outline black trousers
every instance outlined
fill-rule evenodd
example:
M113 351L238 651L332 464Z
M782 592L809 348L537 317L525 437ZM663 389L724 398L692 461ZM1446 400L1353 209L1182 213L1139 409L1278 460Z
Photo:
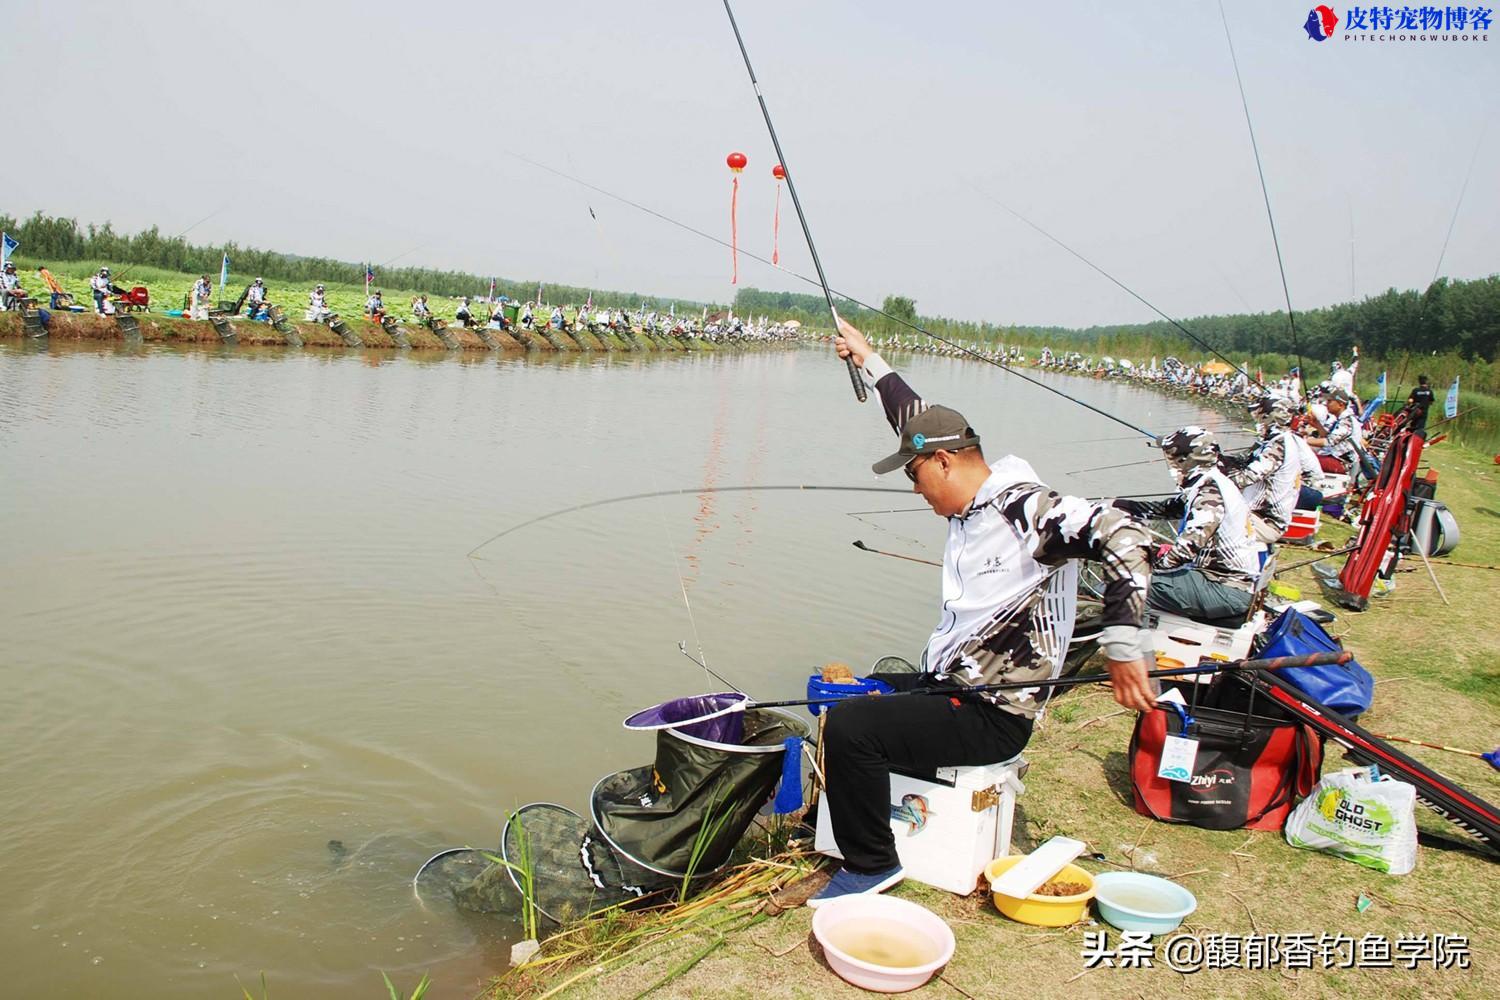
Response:
M1022 751L1032 733L1032 721L993 706L976 696L956 700L943 694L896 698L882 697L853 699L831 707L824 731L825 796L835 840L849 870L864 874L883 872L900 864L889 823L891 802L889 773L892 767L915 770L1000 763ZM902 691L933 680L930 675L903 674L871 675Z

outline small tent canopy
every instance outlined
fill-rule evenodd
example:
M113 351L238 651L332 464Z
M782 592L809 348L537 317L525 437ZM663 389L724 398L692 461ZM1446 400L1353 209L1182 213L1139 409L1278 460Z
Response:
M1216 360L1205 364L1202 368L1203 374L1220 375L1226 375L1231 373L1234 369L1229 365L1221 361Z

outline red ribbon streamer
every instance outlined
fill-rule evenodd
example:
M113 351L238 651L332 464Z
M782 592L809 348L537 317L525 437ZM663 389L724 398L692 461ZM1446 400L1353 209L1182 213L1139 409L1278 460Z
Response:
M737 171L733 179L731 207L731 240L732 262L732 275L731 284L737 284L737 210L738 176Z
M779 201L781 186L779 179L776 186L775 212L773 219L773 249L771 260L773 265L779 265Z

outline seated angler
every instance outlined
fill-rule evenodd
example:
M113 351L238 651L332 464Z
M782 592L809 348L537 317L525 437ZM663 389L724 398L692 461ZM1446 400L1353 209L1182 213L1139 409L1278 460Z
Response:
M1175 542L1157 559L1146 603L1152 608L1220 627L1236 627L1245 622L1258 580L1260 565L1245 499L1231 480L1218 467L1221 452L1211 432L1192 425L1164 436L1159 443L1181 492L1166 501L1115 500L1112 505L1139 517L1172 519L1180 525Z
M0 271L0 297L3 297L3 308L8 311L20 309L26 297L25 292L20 283L19 277L14 263L8 260Z
M1320 422L1325 431L1320 435L1309 436L1308 443L1319 450L1321 455L1331 461L1323 468L1347 474L1352 482L1356 481L1361 473L1373 480L1379 470L1363 448L1363 431L1351 396L1339 389L1335 389L1328 394L1326 405L1328 420Z
M420 295L412 300L412 315L417 323L424 326L432 326L433 316L426 295Z
M470 306L470 302L469 297L465 296L461 298L455 314L455 319L463 328L469 328L478 325L474 322Z
M1260 437L1248 461L1243 467L1229 472L1229 478L1240 489L1250 512L1251 526L1258 540L1269 545L1278 540L1290 525L1292 511L1296 508L1305 469L1305 449L1300 448L1289 428L1294 414L1283 399L1267 395L1249 406L1256 419ZM1319 470L1314 462L1311 471Z
M246 292L246 314L249 319L259 319L268 307L267 291L262 278L256 277Z
M383 303L383 295L380 289L375 289L365 303L365 312L375 324L381 324L386 314Z
M999 763L1021 752L1048 697L1042 687L965 694L965 688L1006 682L1039 683L1059 676L1072 633L1079 558L1101 561L1105 580L1102 640L1117 702L1131 709L1149 710L1153 700L1140 621L1149 580L1149 538L1134 520L1106 504L1060 495L1044 486L1028 462L1011 455L988 464L978 437L961 414L943 406L929 406L873 350L858 330L841 321L837 354L853 359L880 397L887 419L900 436L900 449L873 466L878 475L903 468L916 491L947 524L939 620L921 657L922 673L877 675L896 689L938 688L944 695L853 699L830 708L823 737L827 784L825 803L844 866L809 905L848 895L883 891L904 878L890 823L890 770Z

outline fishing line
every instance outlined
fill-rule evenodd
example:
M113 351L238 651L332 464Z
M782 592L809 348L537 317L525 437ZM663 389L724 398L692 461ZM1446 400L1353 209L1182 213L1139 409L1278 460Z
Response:
M966 355L1001 369L1022 380L1076 404L1154 441L1157 435L987 356L932 332L919 325L835 289L829 289L830 293L852 304L938 342L954 348ZM616 193L510 150L500 148L499 153L597 193L666 223L723 247L731 248L732 244L704 231ZM740 255L764 264L788 276L812 285L820 285L819 281L771 261L743 248L739 248Z
M707 664L707 659L695 618L675 546L672 542L664 513L661 504L656 504L655 508L665 541L672 557L672 563L682 597L684 601L698 651L698 663L703 667L706 676L713 673ZM662 492L658 490L658 496L665 496Z
M1487 119L1482 129L1469 163L1453 214L1443 242L1430 284L1437 281L1445 255L1460 213L1461 208L1472 173L1489 126L1489 120Z
M1298 378L1302 396L1307 397L1303 362L1298 341L1294 317L1286 275L1265 178L1256 140L1247 99L1224 8L1223 0L1219 0L1219 8L1240 95L1259 177L1284 292L1294 352L1298 363Z
M792 201L807 243L833 322L835 333L839 327L838 313L795 186L792 173L784 155L765 100L758 83L747 50L728 0L722 1L743 58L744 63L770 135ZM856 369L852 356L845 358L847 370L857 400L862 403L867 400L867 391L862 376Z
M532 518L499 532L477 545L466 554L466 558L478 558L475 553L506 536L536 524L567 514L617 503L661 497L726 492L775 491L895 493L910 496L912 490L887 487L869 487L830 485L790 484L778 485L706 486L635 494L597 500L550 512Z
M1446 252L1459 216L1472 173L1489 126L1488 117L1477 141L1467 169L1449 226L1442 245L1429 287L1437 281ZM1411 353L1409 349L1405 354L1401 371L1396 382L1391 401L1398 397L1410 359ZM1419 325L1425 314L1427 298L1424 294L1416 323Z
M189 232L218 215L230 206L228 202L192 224L168 240L169 243L182 238ZM117 275L112 276L111 283L118 281L135 268L141 265L140 261L128 265Z
M1154 458L1112 465L1075 470L1063 474L1065 475L1080 475L1090 473L1157 463L1167 461L1162 457Z
M1000 201L971 182L966 182L969 187L982 197L990 201L1104 277L1151 310L1193 341L1236 370L1243 370L1243 366L1222 354L1206 341L1191 331L1178 320L1167 314L1151 302L1098 265L1005 203ZM1264 383L1252 378L1258 387L1265 389Z

